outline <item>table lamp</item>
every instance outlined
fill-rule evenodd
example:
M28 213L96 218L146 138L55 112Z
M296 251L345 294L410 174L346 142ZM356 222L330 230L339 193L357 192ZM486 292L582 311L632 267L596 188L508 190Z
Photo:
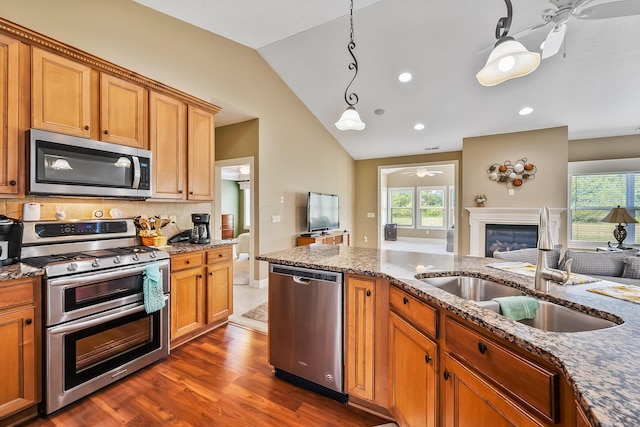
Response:
M633 218L627 210L619 205L617 207L612 209L600 222L614 223L618 224L613 232L614 237L618 242L617 248L623 249L623 243L627 235L624 224L633 223L639 222Z

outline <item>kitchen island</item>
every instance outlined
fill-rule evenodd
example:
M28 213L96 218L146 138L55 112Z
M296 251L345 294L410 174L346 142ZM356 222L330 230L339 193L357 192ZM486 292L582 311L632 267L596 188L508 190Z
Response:
M625 426L640 425L640 378L637 374L640 370L640 312L636 304L596 294L586 290L612 285L603 281L581 285L565 286L551 284L549 294L535 292L533 278L490 267L497 260L490 258L466 257L324 245L309 245L262 255L255 258L271 263L340 272L385 279L391 285L433 306L464 319L499 340L503 340L557 368L572 388L577 402L591 424L605 426ZM508 319L496 313L423 282L418 278L444 276L463 275L489 279L518 288L530 295L610 320L619 325L607 329L572 333L545 332Z

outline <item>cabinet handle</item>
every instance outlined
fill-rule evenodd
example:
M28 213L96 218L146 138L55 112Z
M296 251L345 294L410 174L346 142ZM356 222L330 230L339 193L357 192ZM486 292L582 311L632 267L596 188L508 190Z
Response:
M482 354L485 354L487 351L488 350L486 345L481 342L479 342L478 345L479 352Z
M403 297L403 304L405 305L409 303L409 301L407 297Z
M213 272L209 272L209 276L213 276Z
M32 324L32 320L31 318L27 318L25 321L25 322L27 325L31 325Z
M432 358L429 354L425 354L425 361L427 364L431 362Z
M443 374L445 380L448 380L451 376L452 374L449 372L445 370Z
M188 193L192 195L195 193L192 191L191 191Z
M369 290L366 291L366 295L367 297L371 296L371 291Z
M183 190L178 190L178 193L181 194L183 193Z
M109 131L105 129L104 132L105 135L109 135Z
M191 261L188 259L184 262L186 262L186 264L190 264Z
M223 258L223 254L221 253L219 254L218 255L219 258Z
M9 182L10 186L14 186L18 183L14 180L12 180Z
M203 275L202 274L198 274L197 278L201 279L202 277L203 279Z
M89 130L90 128L87 124L84 128L85 130Z

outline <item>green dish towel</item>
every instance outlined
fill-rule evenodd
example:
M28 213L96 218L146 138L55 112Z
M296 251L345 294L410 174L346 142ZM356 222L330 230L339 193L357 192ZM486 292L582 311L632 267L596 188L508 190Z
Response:
M530 319L534 318L539 305L536 299L525 296L510 296L506 297L493 298L493 301L497 302L500 306L501 313L506 317L516 321L524 319Z
M143 280L143 290L145 311L149 314L162 309L165 305L165 303L162 286L162 276L159 267L153 264L146 267Z

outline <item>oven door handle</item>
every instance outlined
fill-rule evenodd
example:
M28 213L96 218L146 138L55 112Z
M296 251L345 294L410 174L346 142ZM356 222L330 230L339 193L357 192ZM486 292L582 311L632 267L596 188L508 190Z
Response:
M77 321L70 325L63 325L52 328L49 331L50 334L68 334L94 326L98 325L130 315L143 311L144 311L144 305L138 305L132 308L120 311L112 314L104 315L100 315L99 317L84 321ZM165 307L169 297L166 294L164 297L165 303Z

